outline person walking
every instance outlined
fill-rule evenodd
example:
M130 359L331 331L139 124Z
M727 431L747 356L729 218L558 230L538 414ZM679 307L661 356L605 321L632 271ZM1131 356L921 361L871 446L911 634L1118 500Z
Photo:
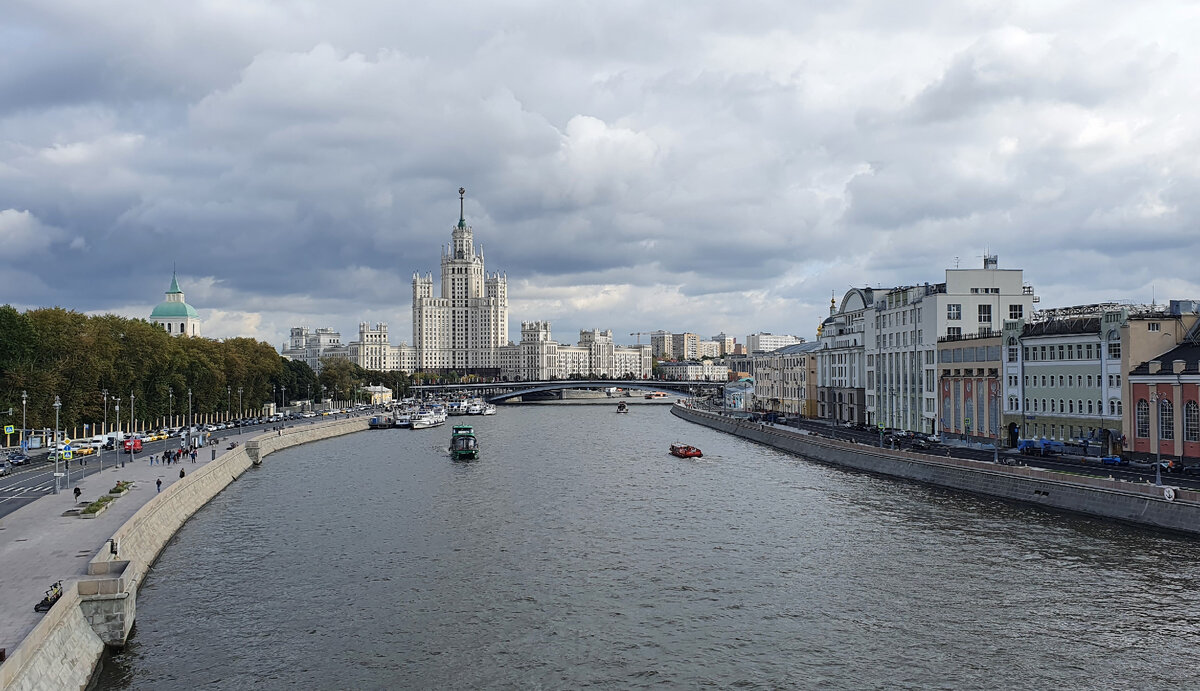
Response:
M182 469L180 469L179 476L182 480L185 476L185 471Z
M161 491L162 479L161 481L161 478L156 480L156 493Z
M81 494L81 490L79 487L75 487L74 490L74 495L76 502L78 502L80 498Z

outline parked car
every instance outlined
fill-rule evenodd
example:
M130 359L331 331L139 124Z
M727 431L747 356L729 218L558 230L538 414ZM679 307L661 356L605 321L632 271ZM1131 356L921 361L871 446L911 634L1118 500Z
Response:
M1102 464L1107 465L1116 465L1120 466L1129 465L1129 462L1125 459L1119 456L1105 456L1100 459Z

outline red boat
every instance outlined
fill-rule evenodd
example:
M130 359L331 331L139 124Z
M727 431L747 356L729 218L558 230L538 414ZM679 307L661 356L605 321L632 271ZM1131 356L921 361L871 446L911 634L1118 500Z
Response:
M697 458L703 455L700 449L690 445L680 444L672 444L670 448L670 453L675 456L682 458Z

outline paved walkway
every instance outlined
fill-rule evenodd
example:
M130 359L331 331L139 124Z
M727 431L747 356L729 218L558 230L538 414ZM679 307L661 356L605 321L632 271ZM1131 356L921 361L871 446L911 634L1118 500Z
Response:
M144 456L131 463L88 476L79 483L83 505L103 496L120 480L131 480L136 484L129 493L114 502L97 519L83 519L77 516L63 517L62 512L77 506L71 491L43 497L0 519L0 647L12 652L44 615L33 610L53 582L61 579L66 584L86 575L87 563L102 549L108 549L106 542L119 527L156 494L156 480L161 479L164 489L180 479L178 471L192 472L211 460L214 448L220 456L227 444L199 449L196 464L188 460L167 466L156 463L152 467Z

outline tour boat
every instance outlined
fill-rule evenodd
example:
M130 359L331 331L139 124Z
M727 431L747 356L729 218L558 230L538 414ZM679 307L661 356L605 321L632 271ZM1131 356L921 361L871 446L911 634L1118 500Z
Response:
M659 391L645 394L644 398L650 400L654 400L667 398L668 394L664 392Z
M481 414L486 416L487 415L495 415L497 412L497 407L493 404L488 403L484 405L483 410Z
M467 425L454 425L452 433L449 451L453 460L474 460L478 459L479 450L478 443L471 426Z
M469 402L467 409L467 414L472 415L482 415L484 410L484 403L479 400Z
M620 401L617 406L616 413L628 413L628 406L626 402Z
M682 458L699 458L703 455L700 449L690 445L680 444L672 444L670 448L670 453L675 456Z
M445 410L439 411L432 409L426 409L418 411L410 416L410 427L413 429L424 429L442 425L447 421Z

